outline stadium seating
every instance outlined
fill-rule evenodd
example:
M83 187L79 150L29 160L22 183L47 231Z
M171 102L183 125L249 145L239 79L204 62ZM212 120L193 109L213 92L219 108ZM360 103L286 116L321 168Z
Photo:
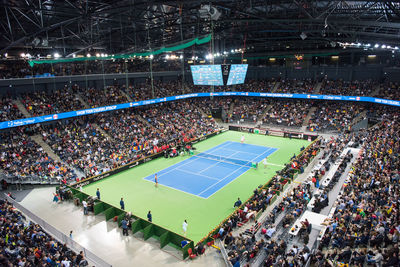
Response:
M0 236L1 241L0 262L0 266L88 266L88 263L83 253L77 254L70 249L64 244L57 241L43 230L39 225L27 220L23 213L17 210L7 201L0 199L0 225L2 229Z

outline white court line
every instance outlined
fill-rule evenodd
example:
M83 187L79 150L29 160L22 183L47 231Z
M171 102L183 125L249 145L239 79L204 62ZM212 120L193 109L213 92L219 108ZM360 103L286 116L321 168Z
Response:
M187 192L188 191L185 191L169 186L159 183L158 184L158 185L172 189L178 191L185 193L192 196L198 197L204 199L208 199L195 194ZM143 179L148 182L155 183L149 180Z
M246 153L247 154L260 155L260 154L250 152L240 151L235 150L226 148L223 149L225 150L237 152Z
M189 161L183 164L178 166L177 166L166 172L159 175L157 176L160 177L168 173L169 173L174 170L182 166L184 166L197 160L198 158L193 159L195 160L190 160L194 157L190 157L192 158L185 159ZM177 165L180 163L185 161L186 160L182 161L178 163L174 164ZM166 169L170 168L168 167L166 168L164 169ZM173 165L169 167L175 166ZM145 178L147 177L143 178L146 180Z
M215 185L221 182L227 178L231 175L238 171L244 167L245 167L247 166L243 166L239 168L230 173L226 176L217 182L207 188L198 194L199 197L202 193L203 193L207 191L207 190L211 188ZM246 167L249 168L251 167Z
M218 163L219 165L219 161L215 162L217 163L212 164L208 167L204 169L197 173L195 174L199 174L205 171L206 170L207 170L217 165ZM214 161L216 161L215 159Z
M276 164L272 163L268 163L267 161L267 167L269 165L281 167L285 167L285 165Z
M227 186L238 178L242 175L244 174L242 172L242 174L235 178L225 185L221 187L213 193L206 198L204 199L208 199L209 198L219 191ZM275 151L269 155L269 156L273 154L274 153L280 149L277 148L269 147L264 153L260 155L260 156L268 152L269 150L274 149L275 149ZM213 184L215 185L219 183L218 181L217 183ZM203 193L204 191L200 193L200 194ZM256 159L255 157L253 160ZM238 171L240 169L239 167ZM246 173L248 171L247 169ZM224 178L225 179L228 177ZM200 195L198 196L201 197Z
M218 181L220 180L212 177L206 176L208 175L204 175L197 173L195 173L188 171L177 168L176 170L178 170L189 174L194 175L205 177L212 180L216 180ZM219 163L218 161L217 165Z
M198 194L200 195L215 185L221 182L227 178L231 175L238 171L239 170L244 167L246 167L250 169L250 167L244 166L240 167L239 169L237 169L229 174L223 178L218 182L217 182L214 184L210 186ZM257 158L260 156L258 156L254 158L250 161L252 161ZM234 181L237 177L234 179L233 179ZM214 193L215 195L215 192Z
M163 169L164 170L169 168L172 167L171 169L159 175L158 174L158 178L177 169L182 166L184 166L197 160L202 157L193 158L195 157L190 157L173 165ZM219 145L211 149L211 151L220 147L221 147L225 146L229 144L229 141L226 141L228 142ZM153 183L155 182L150 179L145 179L150 176L152 175L150 175L145 177L142 179ZM177 189L176 190L187 193L193 195L197 196L197 195L190 193ZM187 161L187 162L183 164L179 165L181 163L185 161L186 159ZM170 188L175 189L175 188L164 185L165 186ZM174 167L172 166L177 165L179 166ZM155 172L153 175L156 173L160 173L159 172ZM215 178L214 180L216 180Z

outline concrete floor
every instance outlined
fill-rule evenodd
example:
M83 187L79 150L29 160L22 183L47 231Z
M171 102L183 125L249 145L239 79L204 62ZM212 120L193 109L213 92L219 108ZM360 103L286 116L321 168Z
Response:
M125 236L122 235L122 230L117 228L117 224L111 221L106 222L103 214L96 216L92 215L84 216L81 208L74 205L69 201L57 204L52 201L54 189L53 187L42 188L34 189L21 200L20 204L65 234L69 236L69 231L73 230L73 239L81 245L95 254L113 266L200 266L215 267L226 266L219 252L213 248L207 249L205 254L193 261L189 260L183 261L178 253L176 249L166 246L161 251L158 241L152 238L146 241L141 238L140 234Z

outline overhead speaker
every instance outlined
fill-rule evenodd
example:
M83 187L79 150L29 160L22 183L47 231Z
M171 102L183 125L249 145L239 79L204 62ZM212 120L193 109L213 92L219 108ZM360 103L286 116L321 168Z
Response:
M200 19L201 18L211 18L211 20L217 20L220 18L221 14L222 13L218 11L218 9L209 5L203 5L199 10Z
M301 39L304 40L308 37L307 36L303 31L300 35Z

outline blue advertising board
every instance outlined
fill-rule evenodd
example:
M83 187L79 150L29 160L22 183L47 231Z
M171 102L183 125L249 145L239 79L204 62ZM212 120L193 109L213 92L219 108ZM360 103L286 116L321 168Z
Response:
M221 96L236 96L255 97L278 98L299 99L322 100L343 101L366 102L400 107L400 101L370 97L354 96L326 95L304 94L265 93L251 92L212 92L210 93L194 93L182 95L139 101L94 108L67 112L36 117L0 122L0 129L4 129L9 128L27 125L52 121L69 118L105 112L123 109L172 101L183 99L200 97Z

